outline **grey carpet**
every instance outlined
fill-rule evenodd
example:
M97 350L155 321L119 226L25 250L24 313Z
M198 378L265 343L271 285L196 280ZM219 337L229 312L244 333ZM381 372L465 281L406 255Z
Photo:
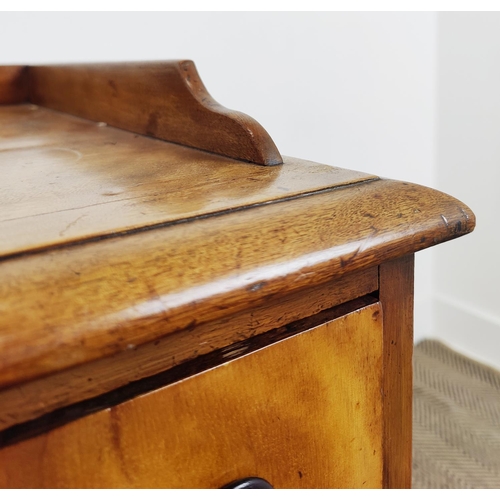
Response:
M437 341L426 340L415 346L414 363L413 460L413 488L500 488L500 372L460 355Z

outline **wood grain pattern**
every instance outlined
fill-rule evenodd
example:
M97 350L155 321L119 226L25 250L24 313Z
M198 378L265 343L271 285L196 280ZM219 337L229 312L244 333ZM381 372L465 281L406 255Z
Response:
M0 391L0 430L41 416L59 408L103 394L135 381L168 370L185 362L263 333L318 314L323 311L378 290L378 267L334 279L322 285L309 288L299 293L285 295L272 299L258 307L239 313L126 350L115 355L101 359ZM230 360L228 351L225 358Z
M284 162L265 130L247 116L223 109L207 93L191 61L161 63L0 68L0 103L21 102L28 94L33 104L0 107L0 235L0 427L5 447L0 450L0 487L219 487L243 476L262 476L278 488L313 487L409 487L411 483L411 371L414 252L473 231L476 219L468 207L448 195L423 187L288 158ZM38 427L29 438L29 423L8 427L45 414L32 427L78 408L80 418L85 398L98 397L113 407L56 427ZM139 387L153 374L158 384L130 394L124 384ZM332 321L282 341L285 337L326 320ZM341 304L343 316L333 320L332 305ZM379 288L380 304L371 305L377 298L363 295ZM246 357L251 341L254 349L278 341ZM126 396L113 402L109 391Z
M384 345L383 349L384 373L383 382L384 406L384 488L411 488L412 460L412 393L413 377L412 364L413 342L413 315L414 255L410 254L395 260L380 265L380 295L384 316Z
M76 421L37 437L0 450L0 487L67 487L218 488L236 479L248 476L262 476L277 488L377 488L382 486L382 404L380 390L382 371L382 315L379 305L375 304L191 378Z
M179 61L43 66L33 66L29 68L30 102L99 122L103 122L133 132L196 148L226 156L262 165L277 165L282 163L282 159L273 141L261 125L245 114L224 108L211 97L202 82L192 61Z
M336 186L346 185L377 177L370 175L285 157L285 165L269 168L228 159L166 142L136 135L111 127L101 127L92 122L42 108L26 105L0 107L0 188L1 192L0 231L0 257L75 241L123 232L292 197Z
M0 347L3 354L0 360L0 386L4 387L114 354L186 329L261 305L273 297L296 292L351 272L375 266L380 263L468 233L474 228L474 216L468 207L455 199L437 191L398 181L380 180L292 200L286 203L277 203L88 244L69 247L0 262Z
M17 104L26 101L28 96L28 83L27 72L28 70L26 66L0 66L0 105L9 104Z

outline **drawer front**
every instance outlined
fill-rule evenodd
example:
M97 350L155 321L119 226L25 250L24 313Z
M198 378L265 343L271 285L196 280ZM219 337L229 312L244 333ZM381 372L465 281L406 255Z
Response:
M377 488L382 486L382 312L378 303L366 307L184 380L83 418L0 450L0 487L199 488L218 488L235 480L253 476L262 477L277 488Z

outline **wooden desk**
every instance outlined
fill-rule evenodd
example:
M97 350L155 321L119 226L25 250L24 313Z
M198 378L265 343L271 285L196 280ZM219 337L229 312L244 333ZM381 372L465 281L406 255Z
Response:
M0 239L0 487L108 487L217 488L246 477L261 477L277 488L348 488L409 487L411 483L411 409L414 252L473 231L476 219L469 208L450 196L428 188L282 156L263 128L248 116L225 109L210 98L190 61L162 63L0 68L0 184L1 188Z

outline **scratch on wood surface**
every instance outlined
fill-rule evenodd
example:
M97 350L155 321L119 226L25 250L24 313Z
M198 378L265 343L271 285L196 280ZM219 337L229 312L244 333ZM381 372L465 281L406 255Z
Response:
M67 225L66 228L61 231L60 230L59 236L63 236L67 231L81 219L87 215L85 214L83 214L72 222Z

